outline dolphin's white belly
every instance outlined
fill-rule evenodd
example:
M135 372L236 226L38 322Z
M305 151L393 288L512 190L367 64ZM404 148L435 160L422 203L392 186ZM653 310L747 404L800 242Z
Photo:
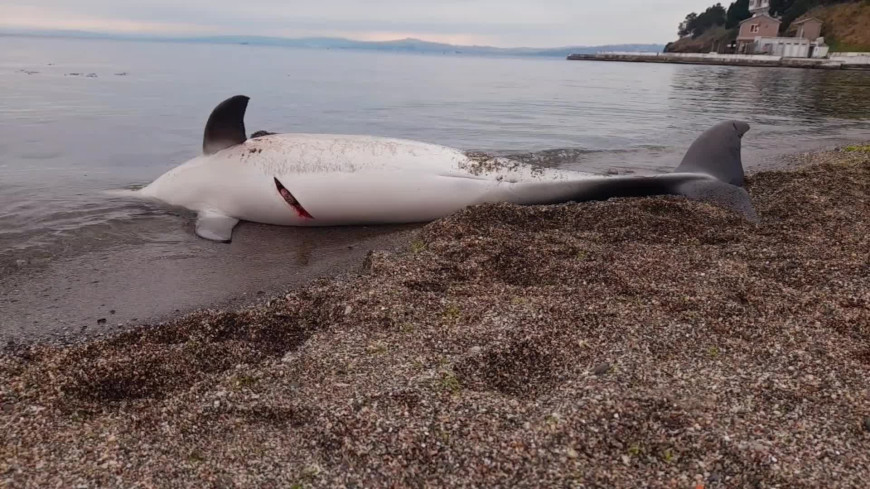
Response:
M433 173L414 171L365 171L357 173L341 173L298 175L296 181L290 179L291 192L311 215L311 219L297 220L291 224L302 225L315 225L418 222L431 220L448 215L469 205L489 201L488 197L499 193L499 183L494 181L446 176Z
M252 194L248 200L250 205L241 205L236 218L274 224L309 226L413 222L434 220L473 204L487 202L524 200L515 195L517 183L545 181L549 184L568 178L566 172L537 169L505 159L485 157L475 158L455 149L420 142L367 136L283 134L252 139L214 155L259 173L269 184L267 202ZM292 195L310 217L292 211L278 198L271 179L277 179ZM583 174L572 173L574 180ZM234 177L239 182L251 179Z

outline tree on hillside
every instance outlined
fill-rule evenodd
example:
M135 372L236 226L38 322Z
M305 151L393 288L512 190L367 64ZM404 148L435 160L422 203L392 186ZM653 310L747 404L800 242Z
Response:
M748 8L749 4L749 0L737 0L729 6L728 11L727 9L725 28L730 29L736 27L740 22L752 16Z
M826 3L824 2L809 0L793 0L783 14L781 18L782 22L780 26L781 32L785 32L793 21L800 17L810 10L818 5Z
M782 16L795 2L795 0L770 0L770 8L769 13L773 16Z
M686 36L692 33L692 27L696 21L698 14L693 12L688 14L683 22L681 22L678 28L678 34L681 38Z
M689 23L687 27L692 36L696 38L711 28L716 26L720 26L726 24L726 9L719 3L707 8L707 9L696 17L693 22Z

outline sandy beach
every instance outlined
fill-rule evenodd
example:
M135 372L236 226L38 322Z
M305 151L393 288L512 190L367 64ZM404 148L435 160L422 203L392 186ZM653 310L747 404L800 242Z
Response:
M8 487L448 487L460 486L563 487L859 487L870 477L870 187L870 147L790 156L791 170L756 172L746 184L761 220L753 224L714 206L678 198L660 197L550 206L483 205L407 232L399 249L369 253L360 272L322 280L261 301L253 308L202 311L70 346L9 344L0 356L0 485Z

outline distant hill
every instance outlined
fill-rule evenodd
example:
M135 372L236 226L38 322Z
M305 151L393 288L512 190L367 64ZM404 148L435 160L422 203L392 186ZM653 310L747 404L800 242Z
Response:
M441 54L472 54L476 55L564 57L572 53L593 53L605 51L661 51L664 46L657 44L632 44L589 46L576 46L549 48L502 48L487 46L474 46L439 43L410 38L406 39L380 42L358 41L340 38L301 38L297 39L273 37L239 36L219 36L188 39L187 42L197 42L264 45L325 49L337 49L406 52Z
M220 36L176 37L137 35L111 34L77 31L5 31L5 35L47 37L58 37L92 39L107 39L172 42L224 44L237 44L292 47L296 48L358 50L434 54L454 54L496 56L564 57L573 53L585 54L606 51L649 51L661 52L665 46L660 44L627 44L592 46L573 46L549 48L502 48L487 46L466 46L432 42L409 38L400 40L378 42L349 40L351 39L324 37L292 38L257 36Z

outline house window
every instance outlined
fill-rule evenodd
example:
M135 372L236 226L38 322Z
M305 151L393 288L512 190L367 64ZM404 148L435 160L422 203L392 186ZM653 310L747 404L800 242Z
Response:
M759 24L754 24L750 25L750 33L755 33L759 32Z

